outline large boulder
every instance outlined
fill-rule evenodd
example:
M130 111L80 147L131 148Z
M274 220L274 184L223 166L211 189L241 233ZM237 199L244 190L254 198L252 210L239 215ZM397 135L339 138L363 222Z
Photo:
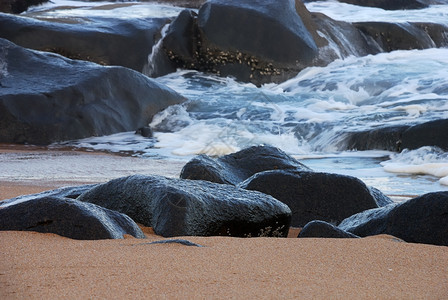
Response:
M236 185L257 173L268 170L279 170L310 171L312 170L299 162L295 159L279 149L271 146L253 146L237 152L214 159L205 155L198 156L189 161L183 168L179 177L186 179L201 180L205 180L218 183L231 184Z
M250 236L286 236L289 229L291 212L288 207L270 196L257 192L243 190L230 185L217 184L208 182L167 178L159 176L151 176L136 175L128 177L119 178L98 186L81 195L78 200L92 203L128 214L134 221L153 228L155 233L165 237L180 236L206 236L219 235L245 237Z
M138 238L145 238L145 236L135 222L126 215L88 203L85 203L69 198L50 196L46 197L37 197L32 200L11 202L0 207L0 230L29 231L33 231L45 233L53 233L70 238L82 240L113 239L122 239L124 234L128 234Z
M291 226L298 227L303 227L309 222L315 220L322 220L333 224L337 224L346 218L352 215L370 209L379 207L374 195L370 190L361 180L354 177L336 174L312 172L301 172L299 173L280 170L261 172L256 174L240 184L239 187L250 190L256 190L272 196L284 203L291 209L292 213Z
M359 237L351 233L345 231L329 223L322 221L316 220L308 223L303 227L298 236L298 238L359 238Z
M147 125L155 114L171 105L180 103L186 100L181 95L135 71L120 67L103 67L93 63L68 59L56 54L34 51L20 47L4 39L0 39L1 58L0 79L0 142L16 143L46 144L58 141L68 140L135 130Z
M32 14L33 18L0 13L0 38L5 38L20 46L31 49L57 53L72 59L79 59L93 62L104 65L114 65L126 67L141 72L147 62L149 55L162 27L171 19L167 18L110 18L104 17L90 18L42 18L37 14Z
M426 194L421 196L398 204L394 204L379 208L370 210L356 214L344 220L339 224L338 228L362 237L381 234L388 234L402 239L407 242L431 244L448 246L448 232L447 228L448 220L448 192L436 192Z
M202 5L197 16L193 13L183 13L174 21L167 37L163 44L163 48L167 56L180 67L215 73L224 76L233 76L240 80L260 84L273 81L278 82L294 76L305 67L312 65L318 54L318 47L313 37L313 33L307 28L298 12L297 7L302 10L300 14L310 14L303 5L298 5L292 0L273 1L267 0L256 1L218 0L211 0Z

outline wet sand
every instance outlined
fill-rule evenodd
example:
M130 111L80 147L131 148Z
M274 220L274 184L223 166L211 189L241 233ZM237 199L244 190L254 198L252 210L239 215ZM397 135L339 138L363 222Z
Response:
M142 241L131 237L121 240L78 241L51 234L5 231L0 233L0 299L99 299L185 299L198 298L223 299L227 298L250 299L295 299L300 298L329 299L448 299L448 247L406 243L389 236L381 236L358 239L296 239L298 229L293 230L287 239L269 238L183 237L204 247L199 248L173 244L146 244L163 238L154 234L150 228L143 228L148 238ZM67 176L59 173L57 166L60 159L67 159L70 155L39 149L6 149L2 148L0 153L22 153L26 156L4 156L2 166L9 166L9 170L2 169L0 181L0 200L64 186L82 184L85 180L84 165L77 167L76 163L95 155L103 158L91 167L92 177L100 182L108 180L108 174L125 173L129 171L142 171L141 164L132 165L131 160L126 160L127 170L122 169L121 163L111 163L122 159L106 154L73 153L73 172ZM46 163L56 168L43 170L58 175L48 178L37 176L26 178L14 178L16 165L6 158L13 157L19 161L25 157L28 161L47 159ZM143 166L143 171L150 173L159 172L162 176L166 171L174 176L180 171L181 164L161 163Z

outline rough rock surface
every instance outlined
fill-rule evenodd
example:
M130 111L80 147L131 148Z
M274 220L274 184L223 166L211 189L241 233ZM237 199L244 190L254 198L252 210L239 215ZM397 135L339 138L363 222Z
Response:
M146 126L155 114L169 106L183 102L184 98L172 90L135 71L120 67L103 67L93 63L68 59L56 54L34 51L20 47L4 39L0 39L0 60L2 64L0 70L0 142L15 143L48 144L54 142L134 130Z
M431 244L448 246L448 232L447 228L448 220L448 192L434 192L397 204L390 205L380 208L370 210L356 214L344 220L339 224L338 228L362 237L381 234L388 234L399 238L407 242Z
M317 221L312 221L306 224L299 233L298 238L357 238L359 237L351 233L345 231L329 223L323 221L315 220Z
M88 203L84 203L73 199L60 197L49 196L47 197L38 197L32 200L24 201L17 201L4 205L0 209L0 230L17 230L34 231L46 233L53 233L70 238L84 240L111 239L122 239L124 234L129 234L137 238L145 238L145 236L135 222L126 215Z
M1 1L0 2L0 12L19 14L27 10L30 6L42 4L49 1L50 0L3 0Z
M292 212L291 226L298 227L303 227L309 222L315 220L320 220L336 224L348 217L359 212L378 207L375 197L370 191L368 187L360 180L354 177L336 174L311 172L304 172L296 173L280 170L268 171L258 173L241 183L239 187L250 190L256 190L272 196L289 206Z
M242 237L253 236L286 236L290 225L291 212L288 207L270 196L261 193L239 189L233 186L200 181L173 179L157 176L149 176L135 175L129 177L119 178L98 186L81 195L78 199L82 201L89 202L128 214L134 221L154 228L155 233L165 237L194 235L199 236L225 235Z
M76 18L39 20L39 15L35 15L35 18L0 13L0 38L5 38L22 47L43 51L56 53L72 59L77 59L89 61L104 65L113 65L126 67L141 72L145 64L162 27L168 22L169 18L138 18L126 19L101 17L95 18Z
M268 170L290 170L299 172L302 171L312 171L310 169L276 147L268 146L254 146L242 150L238 152L227 155L214 159L205 155L201 155L194 158L187 163L182 170L180 176L185 179L204 180L219 183L231 184L236 185L240 183L256 173Z

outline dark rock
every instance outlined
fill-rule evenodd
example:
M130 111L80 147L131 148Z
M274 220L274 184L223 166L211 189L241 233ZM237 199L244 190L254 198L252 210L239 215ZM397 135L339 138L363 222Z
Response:
M19 14L25 11L31 6L39 5L48 2L48 0L3 0L1 1L0 2L0 12Z
M448 246L448 232L447 228L448 220L448 192L436 192L426 194L416 198L397 204L390 205L380 208L370 210L356 214L342 221L338 227L341 229L362 237L381 234L388 234L399 238L407 242L430 244Z
M371 196L372 195L376 202L379 207L383 207L390 204L394 203L392 199L391 199L387 196L381 192L381 191L374 187L368 186Z
M387 10L397 10L416 9L420 9L428 7L424 0L423 1L417 0L340 0L338 1L359 6L372 7L381 8Z
M187 246L204 247L204 246L191 242L187 240L181 239L174 239L170 240L163 240L146 243L134 244L137 245L144 245L161 244L179 244Z
M45 233L53 233L70 238L84 240L111 239L122 239L124 234L129 234L137 238L145 238L145 236L138 226L128 216L89 203L85 203L72 199L59 197L49 196L26 201L17 201L0 207L0 230L16 230L33 231Z
M218 74L224 76L235 76L238 80L260 84L273 81L278 82L294 76L302 69L312 64L318 53L318 47L313 37L318 35L310 32L310 24L305 25L302 20L302 16L309 13L303 5L296 5L295 1L290 0L272 1L265 0L254 3L250 1L235 1L211 0L202 5L197 17L191 12L183 12L173 24L169 34L164 42L164 50L171 61L175 62L178 67L198 70ZM297 9L303 10L299 15Z
M365 210L378 207L376 200L366 185L358 179L353 177L336 174L309 172L294 173L277 169L276 171L267 171L258 173L241 183L239 187L250 190L256 190L272 196L289 206L292 212L291 226L296 227L302 227L312 220L322 220L331 223L337 224L349 216Z
M428 34L424 30L412 23L397 23L375 22L361 22L353 24L366 35L372 37L378 44L381 49L386 52L390 52L396 50L400 50L423 49L432 48L436 46L434 42Z
M359 237L351 233L345 231L329 223L322 221L316 220L308 223L303 227L298 236L298 238L359 238Z
M425 31L435 44L436 47L447 47L448 45L448 26L442 24L430 23L413 23L419 28Z
M448 152L448 119L443 119L441 120L436 120L412 126L408 128L403 132L402 137L402 148L413 149L417 149L424 146L435 146L440 148Z
M9 205L10 203L21 202L42 198L48 197L67 198L75 199L82 194L88 191L98 184L90 184L88 185L74 186L58 188L59 189L50 190L39 193L19 196L14 198L9 199L0 201L0 208L5 205Z
M231 184L236 185L245 180L256 173L268 170L291 170L299 172L302 171L312 171L310 169L279 149L271 146L254 146L242 150L238 152L227 155L214 159L204 155L197 156L188 162L182 169L180 177L185 179L204 180L219 183Z
M135 71L120 67L103 67L93 63L71 60L55 54L34 51L22 48L4 39L0 39L0 53L3 63L2 73L0 77L0 142L15 143L47 144L54 142L135 130L148 124L156 113L171 105L183 102L184 98L172 90Z
M142 127L136 130L135 134L138 134L144 137L153 137L153 133L152 129L148 126L144 126L146 127Z
M424 146L433 146L438 147L446 151L448 150L448 119L441 119L411 126L407 125L391 126L367 131L348 133L345 139L339 146L340 149L372 150L373 149L400 152L404 149L417 149Z
M141 72L146 64L160 30L169 20L168 18L148 18L116 19L100 17L92 19L84 18L77 18L75 23L72 18L51 20L46 21L28 17L0 13L0 38L5 38L22 47L59 54L69 58L90 61L103 65L113 65L126 67ZM38 19L40 15L33 15Z
M257 192L242 190L232 186L200 181L173 179L157 176L149 176L136 175L128 177L120 178L98 186L78 198L79 200L89 202L127 214L137 222L154 228L155 233L166 237L195 235L202 236L222 235L243 237L248 236L286 236L289 229L291 212L288 207L270 196Z

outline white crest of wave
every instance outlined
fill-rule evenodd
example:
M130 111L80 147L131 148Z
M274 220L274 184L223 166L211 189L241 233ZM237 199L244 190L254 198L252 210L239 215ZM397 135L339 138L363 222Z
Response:
M426 146L415 150L408 150L406 149L402 152L398 154L394 154L390 156L390 160L381 163L385 171L393 173L416 174L431 175L439 178L439 184L448 185L448 153L436 147L430 147Z

